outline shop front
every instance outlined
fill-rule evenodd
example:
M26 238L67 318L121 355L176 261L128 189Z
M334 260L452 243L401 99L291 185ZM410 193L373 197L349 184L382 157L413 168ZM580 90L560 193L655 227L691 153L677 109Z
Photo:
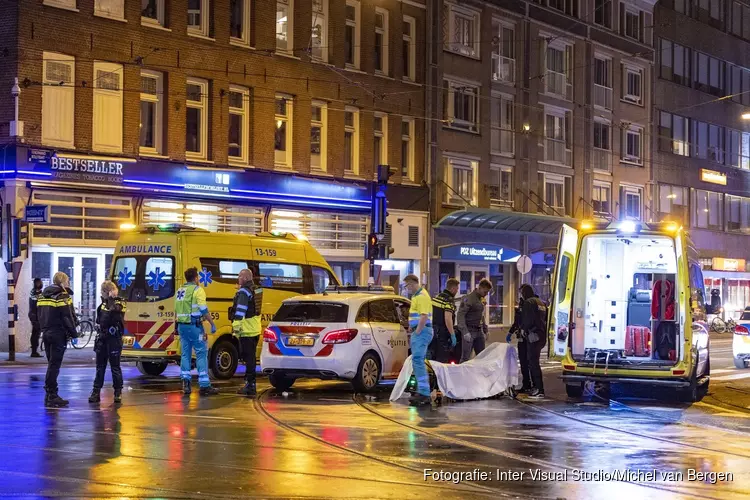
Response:
M750 273L747 268L746 259L712 258L713 259L702 259L704 282L706 296L710 302L712 297L718 296L724 311L724 319L732 318L737 320L745 308L750 306Z
M549 287L560 229L564 223L575 224L572 219L485 209L469 209L453 212L434 225L433 256L431 268L430 290L435 293L443 288L448 278L455 277L460 283L458 298L472 291L482 279L487 278L493 285L493 290L487 298L486 320L491 327L509 327L514 320L514 307L518 299L518 291L522 283L530 283L544 301L549 295ZM518 262L522 256L529 256L532 267L522 274Z
M28 225L28 247L22 256L24 261L16 290L16 297L26 297L34 277L40 277L46 286L58 270L70 275L75 304L81 315L91 317L97 305L99 284L106 278L121 226L150 223L180 223L219 232L254 233L265 231L289 232L305 236L329 261L341 280L358 280L368 231L372 183L333 181L266 171L196 166L167 161L71 154L50 150L10 147L0 177L4 184L4 198L16 215L21 216L26 205L47 206L48 221ZM19 300L18 350L26 349L26 300Z

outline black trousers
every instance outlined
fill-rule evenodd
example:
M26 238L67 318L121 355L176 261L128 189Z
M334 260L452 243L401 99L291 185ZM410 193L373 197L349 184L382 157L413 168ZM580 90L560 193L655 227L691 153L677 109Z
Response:
M518 355L521 369L522 381L522 387L527 389L532 387L532 382L529 364L528 345L528 341L518 341Z
M529 368L534 387L540 390L539 391L544 392L543 374L541 369L540 360L540 356L543 349L546 345L546 338L544 338L532 343L528 341L527 352Z
M477 334L475 333L470 340L466 340L466 338L462 336L462 348L461 363L468 361L470 358L473 350L477 356L479 354L485 349L486 340L484 334L481 333Z
M430 345L431 355L430 359L443 363L449 363L452 349L450 338L450 334L447 329L441 330L436 329L434 332L434 336Z
M254 384L256 381L256 352L259 336L254 336L252 337L240 337L240 342L242 354L246 367L245 380L249 383Z
M31 334L30 341L32 352L36 352L38 351L41 333L41 329L40 325L38 321L32 321L32 329Z
M109 364L112 375L113 386L115 390L122 390L123 386L123 379L120 361L122 350L122 338L118 336L106 335L97 339L94 347L96 354L96 374L93 386L95 390L99 390L103 387L107 364Z
M49 393L57 394L58 388L58 384L57 380L67 346L67 339L64 333L58 332L43 333L43 341L48 365L45 380L45 390Z

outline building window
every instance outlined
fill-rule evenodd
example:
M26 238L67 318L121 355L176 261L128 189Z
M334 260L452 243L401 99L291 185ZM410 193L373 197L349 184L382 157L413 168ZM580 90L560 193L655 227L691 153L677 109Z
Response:
M246 165L249 160L249 114L250 94L249 89L237 86L230 86L228 99L229 103L229 122L228 153L229 161Z
M572 100L573 52L573 46L563 44L555 45L548 45L545 41L546 48L543 52L544 56L545 92L552 94L567 100Z
M493 80L511 84L515 84L515 67L516 63L515 44L515 27L499 22L495 24L493 31L497 34L496 42L493 43L492 62Z
M491 206L496 207L512 207L513 203L512 167L491 166L490 171L490 182L488 186L490 202Z
M251 42L250 34L251 18L251 0L230 0L230 36L232 41L238 42L244 45L249 46Z
M75 67L75 61L73 57L62 54L44 51L43 56L42 118L42 143L46 145L72 148L74 144Z
M725 62L702 53L694 51L694 63L693 67L694 71L693 80L695 88L704 92L720 97L724 96L724 88Z
M491 148L492 152L509 155L514 155L514 102L512 97L504 95L493 97L491 101L491 123L492 127L491 138Z
M549 7L560 11L570 16L578 17L578 0L548 0L548 5Z
M209 16L210 0L188 0L188 20L187 24L188 34L203 36L208 37L210 32L209 29Z
M622 219L641 220L642 212L642 188L631 186L621 186L621 197L620 218Z
M311 168L315 170L326 171L327 167L327 106L325 102L313 101L311 111L311 140L310 144L311 160Z
M122 87L123 71L123 65L104 62L94 62L93 118L92 150L116 153L122 153L123 129L123 91Z
M568 214L568 205L570 178L549 174L542 174L544 181L544 193L545 213L552 215L563 216Z
M390 46L389 41L389 16L387 10L380 8L376 8L375 17L375 30L374 53L374 64L375 72L388 75L389 70L389 50Z
M415 122L413 118L403 118L401 126L401 155L402 179L415 180Z
M750 198L726 195L726 217L727 221L726 226L727 231L744 233L746 234L750 232Z
M76 0L43 0L43 4L49 6L72 10L76 9Z
M186 88L186 155L189 159L206 160L208 157L207 153L208 147L208 81L200 79L188 78Z
M200 204L193 201L185 202L167 201L144 199L142 206L142 218L140 222L146 224L169 223L181 223L215 232L224 232L240 234L257 234L262 231L265 214L265 210L254 207L232 205L210 204Z
M544 147L545 151L544 157L545 161L550 162L557 163L568 166L572 166L572 155L570 127L570 117L571 113L563 110L557 110L547 109L545 113Z
M293 47L293 25L294 9L293 0L277 0L276 5L276 51L283 53L292 53Z
M750 71L736 66L730 66L730 72L729 93L733 101L750 107Z
M466 159L452 158L444 158L445 170L445 177L446 188L444 201L450 204L463 206L468 205L476 205L476 190L475 183L477 179L478 162Z
M377 169L380 164L387 165L388 163L388 139L388 116L381 113L375 113L373 117L373 132L374 136L373 143L373 171L376 177L377 175Z
M690 156L689 131L689 120L683 117L664 112L660 112L660 116L658 140L660 150L683 156Z
M612 172L611 137L611 127L610 123L601 121L595 121L593 125L593 168L597 170L608 172Z
M612 72L612 60L598 57L594 58L594 105L608 110L612 110L613 83Z
M283 95L276 95L275 100L275 166L282 168L292 168L291 156L292 150L292 97Z
M714 230L719 231L723 230L723 212L722 214L723 205L722 194L703 190L693 190L693 227L697 228Z
M593 211L595 216L603 218L610 218L612 213L611 200L611 184L607 183L595 182L593 187L592 200Z
M124 0L95 0L94 7L94 14L98 16L106 17L119 20L123 20L125 18L124 13Z
M631 163L639 165L643 165L643 143L642 139L643 133L643 129L638 126L628 125L623 131L622 155L621 162Z
M595 0L595 5L594 20L595 24L602 26L611 30L612 26L612 0Z
M163 154L162 140L163 140L163 111L164 81L163 74L157 72L141 70L141 85L140 102L141 106L140 115L140 153L160 155Z
M448 122L449 127L472 132L478 132L479 128L479 87L474 84L466 84L444 79L444 87L446 87L444 108L445 110L445 118Z
M624 36L641 41L641 21L639 12L623 8L620 13L624 12L624 15L621 19L621 32ZM620 5L624 7L624 3Z
M403 16L402 39L403 74L403 78L409 81L416 81L416 22L414 18L407 16Z
M689 210L688 201L688 188L664 184L659 184L658 189L659 190L658 197L659 201L658 212L659 221L676 221L684 224L688 223Z
M731 28L731 33L746 40L750 40L750 6L736 1L732 5Z
M446 2L444 5L444 29L445 49L455 53L474 58L479 58L479 14L475 11L463 8L455 4Z
M359 69L360 65L360 4L359 0L347 0L346 5L345 48L344 46L345 58L345 62L348 67Z
M142 24L150 24L165 27L166 25L165 4L166 0L141 0L141 20Z
M311 55L314 61L328 62L328 0L313 0L312 5L312 22L311 45Z
M344 114L344 171L355 175L359 175L359 109L351 107L346 107Z
M695 120L692 120L693 130L693 155L698 158L707 159L723 164L724 154L724 132L722 127Z
M623 68L623 100L636 104L642 104L643 94L643 77L644 73L642 69L638 69L625 66Z
M746 132L742 132L734 130L730 130L728 133L728 150L729 152L728 157L729 165L738 168L746 170L750 170L750 133Z
M660 77L685 86L690 86L691 78L690 68L691 58L691 52L689 48L683 46L664 39L660 39L660 49L658 52L660 56Z

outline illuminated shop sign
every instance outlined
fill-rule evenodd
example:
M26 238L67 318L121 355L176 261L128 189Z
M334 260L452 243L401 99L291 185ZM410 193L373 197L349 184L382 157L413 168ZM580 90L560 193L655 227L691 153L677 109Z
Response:
M481 261L486 262L514 262L520 257L520 253L514 250L499 246L478 244L468 245L459 244L457 245L452 245L440 248L440 258L447 260Z

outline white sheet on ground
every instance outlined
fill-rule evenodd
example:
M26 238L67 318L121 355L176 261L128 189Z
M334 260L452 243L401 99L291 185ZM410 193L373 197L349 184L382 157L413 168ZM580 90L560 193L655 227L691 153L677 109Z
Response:
M510 387L518 385L519 378L518 357L516 348L508 343L495 343L490 345L480 354L467 362L456 365L445 364L434 361L429 361L435 373L440 390L447 397L454 399L474 399L491 397L501 393ZM390 401L395 401L404 396L413 369L411 355L405 362L390 396Z

